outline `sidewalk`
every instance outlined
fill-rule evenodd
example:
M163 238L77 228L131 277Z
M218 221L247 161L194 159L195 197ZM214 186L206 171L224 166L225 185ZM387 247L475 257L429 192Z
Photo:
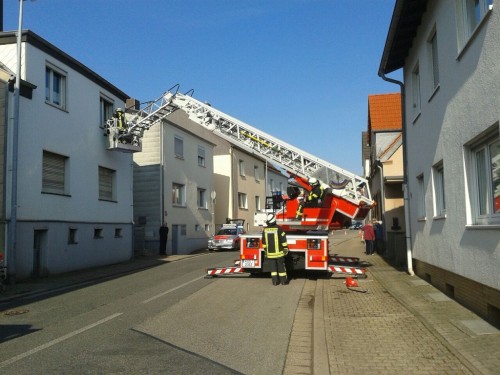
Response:
M323 283L324 319L330 374L358 374L363 373L388 374L500 374L500 331L423 280L416 276L410 276L406 271L394 268L378 255L368 256L364 255L364 246L358 237L339 242L337 233L335 254L359 257L367 268L367 279L357 279L358 287L348 289L345 284L345 277L341 277L318 281Z

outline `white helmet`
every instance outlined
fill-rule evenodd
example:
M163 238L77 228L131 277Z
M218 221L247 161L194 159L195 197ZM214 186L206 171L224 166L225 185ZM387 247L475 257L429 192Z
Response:
M276 224L276 218L274 214L271 213L267 215L266 222L269 226L270 225Z
M308 180L308 181L310 185L314 185L318 184L318 180L315 178L313 177Z

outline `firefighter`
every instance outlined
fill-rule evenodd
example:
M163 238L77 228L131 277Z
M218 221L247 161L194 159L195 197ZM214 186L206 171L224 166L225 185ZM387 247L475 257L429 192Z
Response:
M310 178L308 181L312 189L307 196L306 199L300 202L296 214L296 220L302 220L303 211L304 207L318 207L323 195L324 189L319 180L315 178Z
M269 261L271 266L271 272L272 282L274 286L280 285L287 285L288 282L285 264L285 257L289 252L286 234L282 228L277 225L275 214L268 214L266 221L267 227L263 229L262 237L263 249L264 247L266 257Z

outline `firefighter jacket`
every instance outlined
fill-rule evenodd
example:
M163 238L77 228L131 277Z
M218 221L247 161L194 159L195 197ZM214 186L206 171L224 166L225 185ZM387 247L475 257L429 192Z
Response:
M282 228L276 225L270 225L264 229L262 235L262 239L263 247L266 253L266 258L277 258L282 257L288 254L288 245L287 241L286 234Z
M323 194L323 186L319 185L317 185L313 187L313 188L310 192L307 198L307 201L311 203L314 201L317 201L321 199Z

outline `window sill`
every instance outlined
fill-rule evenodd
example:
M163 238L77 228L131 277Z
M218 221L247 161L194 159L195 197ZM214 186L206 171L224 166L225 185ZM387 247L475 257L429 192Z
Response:
M468 224L464 227L468 230L500 230L500 224L494 224L490 225L480 224L476 225Z
M421 114L420 110L414 117L412 121L413 125L415 125L421 115Z
M177 204L173 203L172 206L178 208L186 208L186 205Z
M425 217L420 217L416 219L418 220L416 221L420 222L424 222L428 219Z
M42 194L53 195L55 195L67 197L71 197L71 195L69 194L56 192L42 191L41 192Z
M431 102L433 98L439 90L440 88L440 84L438 84L434 89L430 96L428 100L428 102Z
M118 203L117 200L108 199L102 198L98 198L99 201L109 202L114 203Z
M443 220L447 218L446 214L442 215L438 215L433 217L433 220Z

